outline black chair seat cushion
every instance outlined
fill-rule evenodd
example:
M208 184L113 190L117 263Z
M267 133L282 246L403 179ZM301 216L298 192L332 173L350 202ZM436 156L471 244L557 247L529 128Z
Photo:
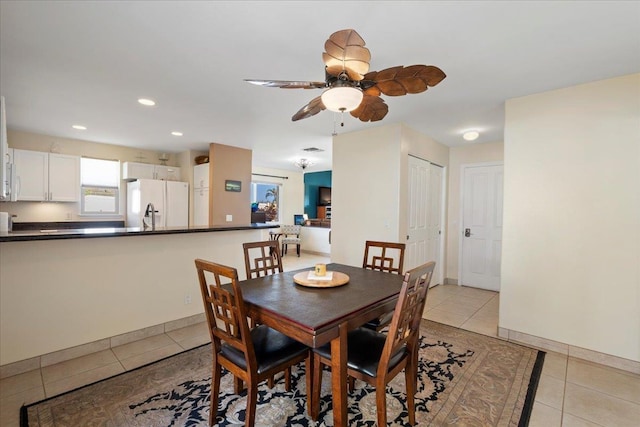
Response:
M363 327L348 332L348 368L361 372L371 377L377 377L377 370L387 336L373 330ZM390 370L403 360L407 354L406 347L403 347L393 355L388 366ZM331 351L330 344L329 344L313 350L323 357L327 358L331 358Z
M267 371L291 359L304 354L308 351L308 347L301 343L284 335L281 333L265 325L260 325L251 330L251 336L258 365L257 370L259 374ZM244 353L227 344L221 345L221 354L243 370L247 369Z

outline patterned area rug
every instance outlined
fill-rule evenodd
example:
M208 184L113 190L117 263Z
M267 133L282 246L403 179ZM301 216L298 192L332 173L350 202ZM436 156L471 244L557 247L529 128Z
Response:
M418 391L416 395L416 420L418 426L526 426L544 357L543 352L437 323L423 320L421 329ZM211 365L211 346L206 345L117 376L23 408L21 425L26 426L145 426L207 426L210 391ZM274 388L270 390L264 382L259 390L256 426L333 426L329 371L324 371L320 419L315 423L306 414L305 367L301 364L292 371L292 392L285 392L281 374ZM247 394L234 395L232 377L228 372L222 379L217 426L243 426ZM349 426L374 426L376 418L375 389L357 380L355 390L349 394ZM387 386L387 410L389 423L394 426L408 426L404 381L404 375L400 374Z

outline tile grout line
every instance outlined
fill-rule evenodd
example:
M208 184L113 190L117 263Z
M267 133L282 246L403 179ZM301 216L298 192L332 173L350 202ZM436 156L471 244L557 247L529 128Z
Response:
M565 371L563 388L562 401L560 419L560 427L562 427L563 423L564 423L565 405L566 394L568 378L569 360L568 354L565 361Z

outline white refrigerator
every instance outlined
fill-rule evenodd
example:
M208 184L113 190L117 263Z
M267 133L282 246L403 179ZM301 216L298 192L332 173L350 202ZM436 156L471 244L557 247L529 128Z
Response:
M168 181L147 179L140 179L127 183L127 227L143 227L143 219L148 204L152 203L155 209L155 227L188 227L189 184L185 182Z

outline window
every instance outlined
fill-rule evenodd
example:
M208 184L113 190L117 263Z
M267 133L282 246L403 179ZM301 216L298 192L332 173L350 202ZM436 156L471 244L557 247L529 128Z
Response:
M81 158L81 215L119 215L119 197L120 165L119 161L87 158Z
M251 182L251 192L252 212L257 211L265 212L267 222L277 222L281 219L279 217L280 195L281 184L269 183Z

